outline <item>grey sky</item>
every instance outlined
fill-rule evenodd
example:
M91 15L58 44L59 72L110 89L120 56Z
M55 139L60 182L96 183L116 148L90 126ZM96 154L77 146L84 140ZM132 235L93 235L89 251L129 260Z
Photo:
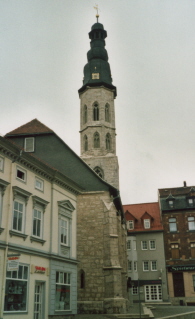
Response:
M157 188L182 186L185 179L188 185L195 185L194 166L195 106L195 0L100 0L98 2L100 10L100 21L108 33L106 43L114 84L117 88L118 95L115 102L117 137L117 154L119 158L121 195L124 204L157 201ZM0 62L0 131L2 135L31 120L37 118L52 129L79 155L80 151L79 128L80 101L77 90L82 86L83 68L87 61L86 54L90 47L88 35L92 25L96 21L93 7L97 2L89 0L0 0L0 41L1 45Z

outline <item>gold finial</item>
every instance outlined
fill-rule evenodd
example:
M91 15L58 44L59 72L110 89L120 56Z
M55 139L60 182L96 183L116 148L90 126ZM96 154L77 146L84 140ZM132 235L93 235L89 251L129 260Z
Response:
M94 7L95 10L97 10L96 19L97 17L97 23L98 21L99 16L98 11L99 9L97 3Z

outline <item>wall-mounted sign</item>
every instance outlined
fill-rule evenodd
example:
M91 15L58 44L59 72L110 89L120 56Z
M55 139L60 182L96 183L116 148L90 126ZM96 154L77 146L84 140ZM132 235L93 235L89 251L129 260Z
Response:
M19 267L19 262L14 260L8 260L7 265L7 271L18 271Z
M38 273L36 272L41 273L45 273L46 272L46 268L44 267L39 266L35 266L35 272Z
M184 271L182 272L187 271L195 271L195 265L180 265L182 266L177 265L175 266L168 266L168 272L173 272Z

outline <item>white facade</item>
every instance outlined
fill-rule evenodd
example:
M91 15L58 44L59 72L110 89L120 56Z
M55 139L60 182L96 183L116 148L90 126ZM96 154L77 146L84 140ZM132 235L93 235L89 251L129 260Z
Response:
M76 248L76 197L78 191L69 186L64 176L60 175L60 179L56 172L30 155L22 152L4 139L0 137L0 157L1 161L0 170L0 286L2 287L0 295L0 318L5 317L9 319L14 318L32 318L33 314L37 314L37 318L44 319L49 315L56 316L68 314L75 314L77 310L77 294L76 277L77 271Z

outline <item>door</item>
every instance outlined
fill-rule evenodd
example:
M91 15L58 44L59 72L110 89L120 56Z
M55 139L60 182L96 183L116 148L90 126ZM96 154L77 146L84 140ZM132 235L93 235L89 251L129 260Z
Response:
M174 293L174 297L185 297L184 283L183 276L183 272L176 272L174 273L174 272L172 273L173 279Z
M34 305L34 319L44 319L43 316L43 307L44 303L43 292L43 285L45 284L38 282L40 283L35 283L35 288Z

